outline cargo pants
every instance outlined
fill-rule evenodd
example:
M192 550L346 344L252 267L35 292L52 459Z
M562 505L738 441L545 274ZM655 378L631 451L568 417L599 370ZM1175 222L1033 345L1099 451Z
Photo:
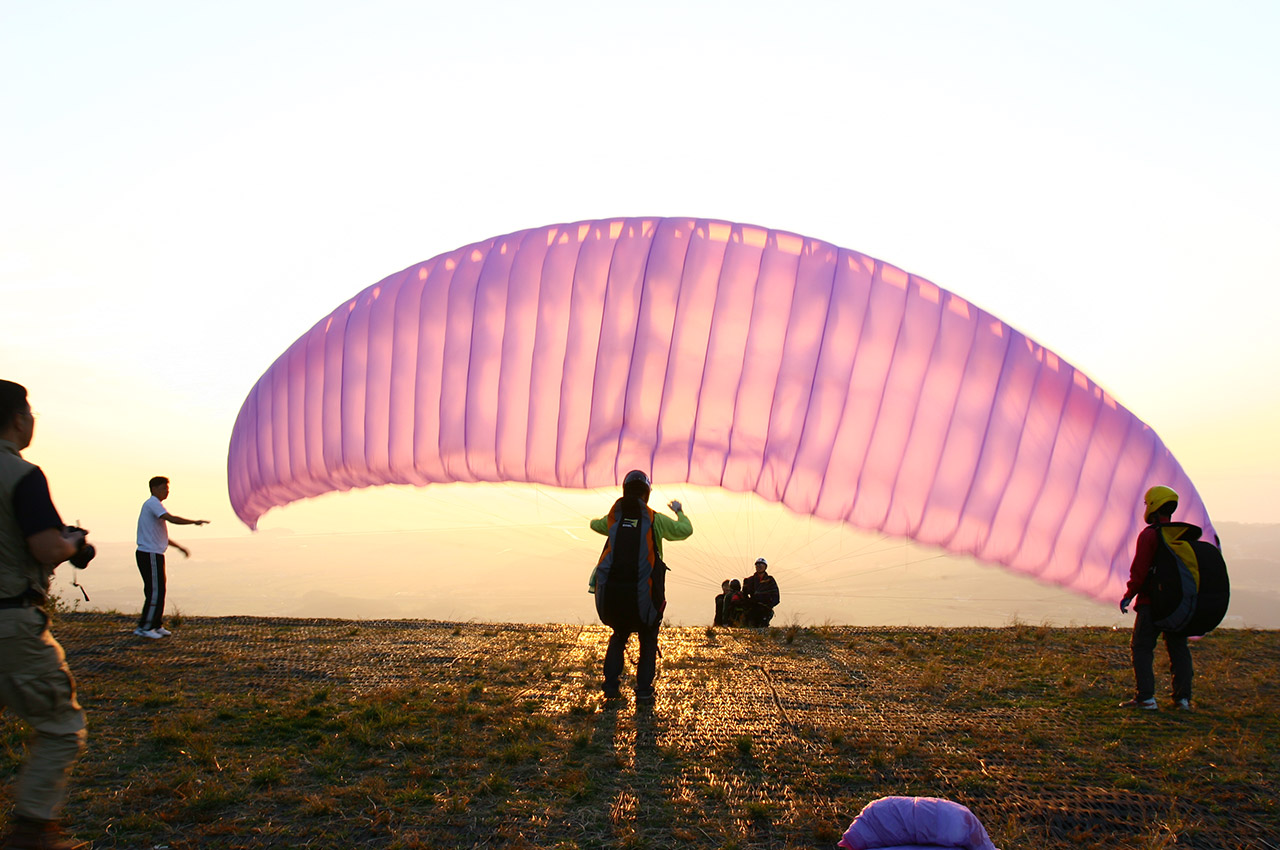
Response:
M1154 664L1154 651L1162 631L1154 623L1149 604L1135 606L1135 619L1131 642L1131 652L1136 685L1135 698L1140 701L1153 698L1155 689ZM1182 699L1190 700L1192 696L1193 662L1186 635L1164 630L1163 635L1170 662L1171 684L1171 698L1176 701Z
M70 768L84 747L86 736L85 715L76 698L74 681L60 646L49 631L47 614L38 607L0 609L0 709L11 710L29 724L33 730L14 791L14 814L37 820L57 820L65 802Z

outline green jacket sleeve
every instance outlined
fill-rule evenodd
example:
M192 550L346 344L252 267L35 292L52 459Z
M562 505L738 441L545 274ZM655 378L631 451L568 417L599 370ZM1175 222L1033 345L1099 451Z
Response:
M655 512L654 517L654 528L657 535L660 539L676 541L687 539L693 532L691 521L683 511L677 512L677 518L673 520L664 514Z
M673 520L664 514L654 511L654 528L659 557L662 557L662 540L680 541L690 537L693 532L691 521L683 512L677 512L677 518ZM604 517L591 520L590 525L591 529L602 535L608 535L608 517Z

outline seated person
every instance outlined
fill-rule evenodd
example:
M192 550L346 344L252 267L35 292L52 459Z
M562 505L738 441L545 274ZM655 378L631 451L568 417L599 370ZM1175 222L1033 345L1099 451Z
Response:
M741 585L746 602L744 610L744 624L751 627L762 627L770 624L776 607L780 601L780 593L776 580L767 573L767 561L762 557L755 561L755 574L745 579Z
M713 623L714 626L721 626L725 624L724 619L724 601L730 590L731 580L727 579L722 582L721 593L715 597L715 613Z
M742 626L747 602L741 590L741 583L735 579L730 582L723 601L722 624L726 626Z

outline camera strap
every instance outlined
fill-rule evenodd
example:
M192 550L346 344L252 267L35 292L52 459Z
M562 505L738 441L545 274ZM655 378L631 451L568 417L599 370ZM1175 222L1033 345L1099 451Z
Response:
M73 572L72 585L80 590L86 602L91 600L83 585L79 584L77 579L79 570L78 568Z

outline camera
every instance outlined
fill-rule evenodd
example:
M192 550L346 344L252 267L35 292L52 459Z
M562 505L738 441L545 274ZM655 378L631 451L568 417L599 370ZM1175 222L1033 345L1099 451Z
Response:
M96 551L93 545L87 542L87 538L82 538L80 547L74 555L68 560L75 568L82 570L86 568L96 555ZM66 530L70 532L85 532L80 527L70 526Z

